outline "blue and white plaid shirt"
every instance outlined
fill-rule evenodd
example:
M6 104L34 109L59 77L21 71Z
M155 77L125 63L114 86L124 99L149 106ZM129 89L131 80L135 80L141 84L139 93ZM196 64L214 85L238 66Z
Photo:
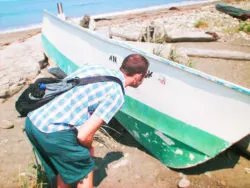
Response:
M68 129L70 129L70 125L79 126L83 124L89 117L92 113L97 116L104 120L105 123L108 123L111 119L121 107L124 102L124 98L123 93L121 87L118 83L114 82L100 82L96 83L80 86L75 87L57 97L53 100L36 110L29 113L28 116L34 125L41 131L47 133ZM125 88L125 79L123 75L120 71L116 71L107 69L100 66L84 66L69 76L68 77L72 78L77 77L81 78L95 76L114 76L119 78L122 82Z

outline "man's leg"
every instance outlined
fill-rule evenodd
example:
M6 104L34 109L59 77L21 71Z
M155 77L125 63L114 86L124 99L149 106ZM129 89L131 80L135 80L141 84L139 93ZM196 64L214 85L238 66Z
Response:
M94 171L91 171L83 180L78 182L77 184L77 188L92 188L94 187L93 182L94 184L93 180L94 182Z
M71 188L72 186L68 184L65 184L60 175L58 173L57 178L57 188Z

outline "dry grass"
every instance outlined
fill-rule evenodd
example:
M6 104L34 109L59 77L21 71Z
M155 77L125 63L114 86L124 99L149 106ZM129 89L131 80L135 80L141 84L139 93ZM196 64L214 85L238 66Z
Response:
M206 28L210 25L205 21L203 20L200 20L196 22L195 25L196 28Z
M32 163L28 165L27 169L23 172L19 172L18 177L18 187L23 188L41 188L48 187L48 180L47 180L45 172L41 165L39 164L36 156L34 152L34 159L35 163Z

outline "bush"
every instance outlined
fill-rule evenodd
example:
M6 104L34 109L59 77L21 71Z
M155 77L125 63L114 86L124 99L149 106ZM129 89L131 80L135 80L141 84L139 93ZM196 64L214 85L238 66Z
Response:
M243 31L247 33L250 33L250 23L248 22L244 22L242 23L241 23L239 27L239 31Z

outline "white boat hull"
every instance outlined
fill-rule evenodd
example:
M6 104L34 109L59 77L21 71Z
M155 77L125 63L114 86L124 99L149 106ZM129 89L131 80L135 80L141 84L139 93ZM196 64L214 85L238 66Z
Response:
M128 55L134 53L139 53L145 56L150 62L150 69L153 73L152 77L144 82L139 88L135 89L130 88L126 90L126 102L124 106L116 116L125 128L156 157L168 166L175 168L184 168L196 165L212 158L245 136L250 133L250 90L179 64L145 52L128 45L121 42L102 37L93 32L67 22L50 14L45 11L44 15L42 31L42 40L46 54L52 59L68 74L73 72L82 66L90 64L99 64L112 69L118 69L123 59Z

